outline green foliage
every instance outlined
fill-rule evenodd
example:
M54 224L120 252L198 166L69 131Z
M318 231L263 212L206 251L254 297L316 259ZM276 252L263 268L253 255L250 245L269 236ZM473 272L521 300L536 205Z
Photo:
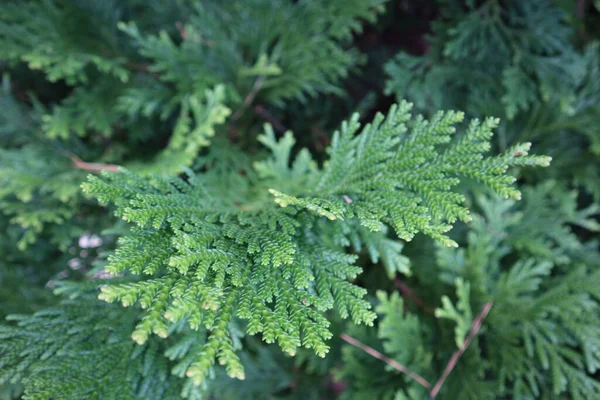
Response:
M594 39L583 44L574 42L574 38L581 38L584 27L572 20L582 13L570 5L560 8L551 1L470 2L465 6L453 1L440 1L440 17L435 23L429 51L423 56L410 56L402 52L386 65L388 92L414 100L420 108L427 110L434 106L460 106L473 116L491 113L504 116L505 121L499 128L498 149L506 148L516 141L526 140L553 157L552 167L524 177L540 184L522 189L524 202L519 205L477 194L477 200L483 216L474 215L464 239L465 247L456 250L438 246L434 268L414 268L416 279L413 284L434 301L442 303L435 315L455 320L456 345L460 345L474 313L487 301L494 300L479 349L467 351L445 385L447 398L593 398L598 396L595 361L588 349L595 348L597 333L583 327L597 325L598 309L597 241L589 240L598 230L598 205L587 197L598 198L597 116L599 51ZM422 267L431 261L425 256Z
M473 222L464 247L457 249L438 246L434 271L444 286L427 285L426 271L412 284L423 284L425 290L436 291L434 298L440 299L442 306L435 311L435 318L407 313L401 301L379 296L380 305L375 309L385 316L379 324L378 332L385 354L423 376L437 379L449 356L448 338L455 338L454 350L462 345L475 313L489 300L495 302L478 341L473 343L450 376L441 394L445 398L495 398L502 395L511 398L596 398L600 392L600 385L593 377L599 366L597 358L597 338L600 267L597 241L581 242L573 234L570 224L574 223L598 231L597 223L583 212L578 217L572 193L559 186L547 184L524 189L524 202L517 208L513 202L497 198L481 197L479 201L483 215L473 214ZM417 390L421 387L412 380L408 389L394 381L379 390L401 390L401 396L407 396L405 390ZM344 369L344 376L351 381L356 373L366 375L361 378L367 380L374 374L348 367ZM442 339L430 341L428 347L415 343L416 337L425 342L433 332ZM431 363L439 354L444 354L441 364ZM448 318L456 323L449 325L442 321ZM399 303L394 307L389 306L392 300ZM345 349L354 354L360 350ZM510 265L506 260L518 260ZM417 331L404 332L412 327ZM452 304L452 297L456 298L456 305ZM526 241L532 246L522 246Z
M505 4L495 1L473 2L465 6L458 1L440 1L441 18L434 23L435 36L425 57L414 57L402 52L385 67L391 78L387 86L388 92L413 99L419 107L446 107L459 105L468 111L480 112L481 107L499 106L485 111L501 112L512 119L520 110L527 111L536 102L557 102L565 112L572 109L575 96L574 91L584 77L585 71L581 59L570 42L571 29L565 21L565 14L548 0L520 1L509 1Z
M156 341L139 348L129 338L129 331L135 318L135 313L123 312L118 308L97 303L91 296L65 301L62 305L27 316L11 316L16 326L3 326L0 331L0 355L2 353L0 382L21 382L25 388L25 398L92 398L96 399L115 398L171 398L182 389L183 380L168 379L170 366L158 354L164 345Z
M3 184L3 195L27 196L27 203L34 203L31 194L61 191L53 196L57 201L38 200L46 204L33 210L17 210L22 204L1 206L7 214L15 215L13 221L28 229L21 245L32 244L44 228L72 220L74 211L82 205L77 186L83 174L72 169L69 160L75 157L91 162L123 165L137 172L173 174L181 172L181 166L189 166L231 111L225 104L243 110L249 105L241 101L245 95L272 104L284 105L284 100L301 99L321 93L341 92L337 83L360 58L358 52L344 47L353 32L361 31L361 20L374 21L377 13L382 11L382 0L356 1L346 7L326 2L274 2L270 1L240 2L175 2L167 7L153 3L140 13L138 2L45 0L4 2L0 7L0 60L15 66L24 61L31 70L40 70L48 81L71 86L63 98L44 107L33 98L34 110L15 102L7 79L4 87L2 118L10 124L3 128L3 135L19 136L27 131L27 137L8 146L0 161L0 169L10 184ZM136 14L138 24L123 22ZM226 22L243 19L243 24ZM41 153L47 160L38 160ZM323 6L331 12L322 13Z
M457 244L444 235L457 220L470 221L468 209L461 205L465 197L452 191L462 178L470 178L491 188L503 196L520 198L520 193L510 185L516 180L510 176L502 176L510 166L537 165L548 166L549 157L527 156L530 144L517 144L503 156L484 158L482 154L488 150L493 128L499 123L491 117L482 122L473 119L464 135L455 143L440 151L438 146L450 142L456 124L462 122L463 114L458 112L438 112L430 122L420 117L410 120L411 103L402 103L392 107L386 117L379 113L358 135L354 135L360 128L357 115L342 125L341 131L334 134L328 162L310 197L299 197L283 193L275 189L270 190L281 207L293 206L306 209L332 220L356 217L364 227L374 231L380 230L382 222L393 227L399 238L410 241L417 232L422 232L450 246Z
M379 325L378 336L383 342L383 348L386 354L390 354L403 365L407 366L413 370L419 372L426 371L431 361L430 356L425 348L425 341L421 333L422 328L419 320L416 316L404 311L404 302L397 292L389 296L383 292L378 292L377 295L379 302L376 311L383 316Z
M182 41L179 45L164 30L157 35L144 35L135 24L120 24L119 28L133 39L141 54L152 61L150 70L160 75L160 80L175 85L178 92L192 91L201 93L205 88L226 81L239 96L260 89L259 98L269 103L282 104L284 100L295 98L305 99L320 93L341 93L337 83L359 59L358 53L344 50L339 41L347 41L353 32L362 30L361 20L374 21L385 0L375 0L344 2L313 1L285 2L266 0L254 0L244 2L196 1L192 3L191 10L192 16L187 23L181 26Z
M225 122L230 113L229 109L223 105L224 99L224 86L216 86L214 90L207 90L204 96L200 97L192 95L182 100L180 113L178 121L174 128L168 145L149 161L134 163L128 167L146 174L150 173L175 174L181 171L182 167L188 167L192 165L201 148L210 145L209 139L215 135L215 127Z
M583 326L596 326L598 299L598 254L594 243L579 243L574 251L572 242L568 241L546 242L546 246L551 249L560 248L572 254L566 266L556 265L560 258L555 257L556 252L536 253L537 248L519 249L520 260L507 270L500 272L498 281L491 283L488 278L479 284L486 296L491 295L496 300L495 307L489 315L489 337L500 346L489 352L492 363L497 369L501 389L512 393L514 397L532 396L537 397L551 393L557 397L567 391L572 398L590 398L598 395L600 386L583 371L584 365L588 373L594 373L597 367L595 357L587 350L595 347L597 335ZM563 201L559 207L545 209L553 213L540 220L539 225L551 232L553 220L573 213L575 204ZM522 220L528 217L520 215L515 217L497 208L489 211L499 219L510 221L504 229L508 230L506 237L512 236L510 230L520 230L522 226L532 226ZM497 260L484 267L489 277L491 271L500 271ZM553 195L562 200L570 198L566 191L554 191ZM564 223L557 227L565 230L568 238L571 233ZM488 253L491 260L498 257L493 250ZM591 224L587 227L598 229L597 225ZM542 208L542 204L536 202L537 207ZM537 200L533 195L531 201ZM546 237L553 237L547 233Z
M376 310L379 315L379 324L376 338L372 333L354 329L350 332L355 336L359 336L364 343L377 349L409 369L428 378L430 373L432 358L428 343L431 338L431 334L417 316L406 311L403 299L396 292L390 295L380 290L377 294L378 304ZM383 399L398 399L427 398L426 390L412 381L405 375L353 347L344 346L343 353L344 366L338 375L351 385L349 390L344 394L343 398L352 399L368 399L374 396Z
M85 70L89 65L124 82L128 80L129 74L124 65L126 60L115 53L117 39L114 25L120 16L115 11L116 2L112 1L106 3L94 2L75 3L66 1L45 0L41 2L6 2L2 7L2 14L0 40L2 44L0 59L11 61L23 61L28 63L29 68L42 70L47 74L48 80L54 82L64 78L68 83L86 82L88 78ZM31 18L32 14L40 18Z
M593 3L561 0L436 0L414 1L356 0L123 0L5 0L0 7L0 317L7 320L0 325L0 399L374 399L599 399L600 337L599 171L600 153L600 15ZM436 393L389 362L388 357L413 372L441 390ZM492 305L482 322L481 310Z
M43 230L45 224L60 224L74 215L76 211L73 206L78 203L79 193L76 185L71 184L82 177L81 171L64 168L69 159L54 157L41 149L33 147L23 147L18 150L0 150L3 166L0 172L0 184L2 188L0 192L0 207L5 214L11 217L10 221L21 226L27 230L19 242L19 247L23 249L34 241L36 236Z
M206 346L186 373L197 382L202 383L216 357L233 377L244 378L242 367L232 348L228 327L234 315L248 321L247 332L252 335L262 331L265 342L277 342L284 351L294 355L299 346L311 348L322 357L329 349L325 342L332 335L327 329L329 324L320 313L335 307L343 318L350 316L355 323L371 324L374 318L368 303L360 299L366 291L347 282L362 270L354 264L356 257L344 254L344 247L328 242L329 231L321 228L324 216L331 220L357 220L375 232L384 223L391 225L402 238L421 231L449 245L455 244L440 233L451 228L446 224L433 225L433 221L467 219L468 209L455 204L463 198L449 190L459 181L451 175L472 177L505 195L520 196L510 185L514 179L500 175L510 166L548 164L546 157L508 155L485 159L478 153L487 149L494 121L473 122L464 137L440 155L435 150L435 144L448 142L461 115L456 113L438 114L431 123L420 118L410 123L410 105L405 103L391 109L386 119L381 115L354 137L359 128L356 116L335 135L326 167L319 172L305 149L294 160L289 160L294 140L290 133L277 142L271 128L259 139L272 151L272 156L243 171L249 182L247 194L238 186L236 202L227 203L229 186L211 185L211 168L200 175L189 174L187 179L153 177L147 180L123 169L120 174L104 173L102 179L91 175L83 189L104 203L115 203L117 215L136 225L129 236L122 238L120 247L109 261L107 272L118 274L126 270L149 277L139 282L103 286L100 298L109 302L120 300L125 307L138 302L148 312L131 335L139 343L144 343L151 332L166 338L170 324L186 320L193 330L203 325L210 331ZM265 196L267 187L275 197L274 203ZM286 195L273 187L293 193ZM341 168L349 163L353 168Z
M420 110L455 107L466 111L468 116L498 115L505 121L500 128L499 148L503 149L516 142L530 141L546 154L553 156L555 168L543 173L573 181L598 197L600 193L597 167L600 133L597 128L600 117L595 106L599 102L600 56L597 40L592 40L584 46L577 46L572 42L578 31L570 25L566 13L550 0L498 2L494 0L469 3L466 7L457 1L440 1L440 18L433 25L435 35L430 38L430 48L424 56L414 56L401 51L384 66L388 76L386 91L400 99L406 98L414 102Z
M473 321L469 298L470 294L470 287L469 283L465 283L462 279L458 278L455 283L456 287L456 294L458 298L458 302L455 308L450 299L446 296L442 296L441 300L442 304L442 308L437 308L434 315L438 318L444 318L452 320L456 323L455 334L455 340L457 348L461 348L469 331Z

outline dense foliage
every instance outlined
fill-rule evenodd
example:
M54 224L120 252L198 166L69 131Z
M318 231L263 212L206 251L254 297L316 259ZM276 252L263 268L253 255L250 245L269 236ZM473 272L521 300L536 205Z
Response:
M600 251L598 247L600 187L600 4L591 1L515 0L343 0L173 0L7 0L0 3L0 229L0 399L237 399L241 398L450 399L600 399Z

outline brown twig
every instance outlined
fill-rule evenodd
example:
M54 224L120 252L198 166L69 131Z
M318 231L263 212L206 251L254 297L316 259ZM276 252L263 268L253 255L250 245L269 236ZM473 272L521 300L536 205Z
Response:
M576 12L578 17L582 19L584 18L585 14L586 4L586 0L577 0L577 5Z
M390 366L395 369L406 374L414 380L424 387L429 391L431 388L431 384L424 378L408 369L408 368L389 358L372 348L360 342L354 338L346 334L342 333L340 336L343 340L356 347L359 348L367 353L372 356L383 361Z
M430 392L430 397L434 399L442 386L445 380L453 369L457 362L467 349L475 336L476 336L480 329L484 320L493 306L493 302L491 301L484 305L484 306L473 322L471 329L461 348L454 353L453 354L447 364L442 374Z
M180 34L181 38L185 40L187 37L187 32L186 32L184 27L182 23L178 21L176 23L176 27L178 30Z
M272 125L275 129L281 133L287 131L286 127L275 117L267 111L265 107L259 104L255 106L255 110L257 114Z
M425 311L429 313L433 313L435 311L431 308L426 306L420 297L415 294L403 281L398 278L394 278L394 284L400 291L403 297L409 298L412 300Z
M331 141L331 137L322 130L317 124L313 124L311 128L312 135L314 144L316 150L321 151L325 150L329 146Z
M586 0L577 0L576 11L577 16L580 20L580 25L579 32L578 32L580 37L584 35L584 27L586 4Z
M150 65L146 64L140 64L131 62L127 62L125 65L127 68L133 71L141 72L146 73L156 78L157 78L161 75L157 73L150 70Z
M176 22L176 26L179 32L182 39L188 39L188 38L193 41L204 44L210 47L214 46L215 42L211 40L204 39L202 36L198 35L194 35L190 37L185 29L184 25L180 22L178 22L180 21Z
M127 68L140 72L149 72L149 65L145 64L139 64L131 62L127 62L126 65Z
M240 118L243 113L252 103L256 97L264 81L265 77L261 74L255 81L252 88L245 98L241 107L232 115L231 119L234 121Z
M75 167L76 168L96 172L100 172L104 170L114 172L118 172L119 166L114 164L94 163L85 162L75 155L71 153L66 153L67 157L71 159Z
M430 382L401 364L389 358L372 348L360 342L347 334L342 333L340 336L343 340L356 347L364 351L370 355L385 362L393 368L406 374L428 390L431 400L435 399L446 379L454 368L460 358L468 348L470 344L481 328L483 322L486 317L493 306L493 302L486 303L480 312L476 317L471 327L469 334L460 349L453 353L442 374L435 384L432 389Z

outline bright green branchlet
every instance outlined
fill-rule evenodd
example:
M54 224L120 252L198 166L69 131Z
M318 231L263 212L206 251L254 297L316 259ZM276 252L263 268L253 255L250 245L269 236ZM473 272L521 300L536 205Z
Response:
M328 162L319 170L306 149L291 159L294 140L289 132L278 142L269 126L259 140L271 150L271 156L242 170L228 170L227 174L245 176L248 186L214 185L224 170L213 167L200 174L188 173L186 178L158 176L142 177L124 169L119 173L104 172L101 177L90 175L82 189L103 203L114 203L118 216L133 224L130 234L121 238L119 249L109 258L108 271L116 275L127 271L142 276L138 282L102 285L100 299L110 302L119 301L126 307L138 303L146 312L131 336L137 343L145 343L151 333L167 338L172 325L185 321L193 331L202 327L207 331L206 344L185 373L197 383L203 382L216 359L226 368L230 376L244 379L243 368L233 346L230 325L235 317L248 321L246 331L252 335L261 332L266 343L277 342L286 353L295 354L299 346L313 349L321 357L328 353L329 323L322 313L333 308L344 318L350 317L355 323L371 325L375 317L370 304L364 299L365 289L350 283L362 270L355 264L356 256L345 253L349 238L331 242L332 227L341 237L355 221L366 228L362 235L374 258L385 255L371 244L387 225L402 239L409 240L420 231L448 246L457 246L445 234L457 220L468 221L470 216L462 195L452 190L465 178L474 180L506 197L518 198L520 194L512 185L514 178L504 173L511 166L548 165L549 157L526 155L530 145L517 145L506 154L494 157L484 157L497 120L472 121L463 135L453 142L451 138L464 115L458 112L440 112L430 121L410 115L411 104L404 102L391 108L387 116L379 114L372 123L361 127L356 114L334 134Z

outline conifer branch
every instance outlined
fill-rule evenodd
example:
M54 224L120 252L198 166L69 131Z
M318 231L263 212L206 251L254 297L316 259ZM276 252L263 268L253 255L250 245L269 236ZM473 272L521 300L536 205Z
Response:
M249 321L247 334L262 332L265 342L277 342L284 351L294 355L298 347L312 348L319 357L328 353L329 323L322 313L334 307L342 318L352 317L353 323L371 325L376 317L369 302L363 299L367 291L349 282L362 271L355 264L356 256L347 254L343 246L331 245L328 238L333 232L345 236L344 224L363 225L365 238L360 239L375 258L394 258L398 245L375 245L371 235L378 235L390 225L408 241L416 233L423 232L447 245L457 245L443 234L457 219L468 220L468 209L462 205L463 197L451 189L460 182L459 176L469 176L507 196L518 197L520 193L511 186L515 179L503 173L512 165L547 165L548 158L527 155L528 146L518 145L505 155L485 158L480 154L488 149L495 120L474 121L460 141L438 153L435 145L448 143L463 114L454 112L436 114L431 122L419 117L411 120L410 103L392 107L387 117L380 113L360 131L357 114L334 135L330 159L323 170L319 168L306 149L291 157L295 141L290 131L278 141L271 126L257 139L272 152L271 157L235 168L228 161L220 168L216 166L198 176L188 170L188 180L161 176L143 177L122 168L120 174L103 173L100 177L90 177L82 188L103 203L115 203L117 215L138 226L120 240L120 247L109 260L108 270L116 274L128 270L135 274L156 275L160 268L168 268L168 274L134 283L102 286L100 298L108 302L121 301L125 307L138 302L148 311L134 333L135 340L143 344L151 333L166 337L169 325L188 318L191 329L198 329L201 321L219 318L222 324L209 326L211 341L189 372L199 385L205 378L219 353L228 353L227 371L231 377L243 377L243 368L232 347L227 325L234 315ZM236 186L259 185L263 190L241 190L231 197L230 186L213 183L231 180ZM273 202L255 194L269 191L275 197ZM225 165L228 171L244 170L244 179L236 172L222 173ZM510 158L516 150L524 154L519 158ZM237 307L232 306L234 297L241 299ZM227 344L216 339L221 336L229 338ZM233 199L229 207L220 199ZM253 98L251 93L244 102L249 105ZM261 86L257 79L254 92ZM449 223L437 223L444 217Z
M16 398L238 399L286 396L318 397L325 388L333 395L361 398L472 398L600 398L600 268L597 241L600 188L596 165L599 153L600 55L592 27L600 0L575 0L567 11L553 0L506 1L482 0L459 7L449 3L423 9L407 3L393 14L417 23L406 35L427 43L386 63L385 72L348 86L348 75L366 54L377 54L402 45L402 40L388 41L394 18L385 18L373 29L364 30L390 0L296 1L255 0L243 2L207 0L140 8L137 0L115 2L47 0L41 1L0 1L0 70L5 73L0 86L0 230L0 320L10 313L9 324L0 324L0 392ZM375 280L357 280L364 266L381 266L395 289L375 292ZM517 144L525 138L559 159L548 174L521 172L521 167L547 166L551 158L528 155L531 143ZM368 115L354 115L333 134L323 131L351 107ZM464 124L464 117L490 113L503 119L499 141L492 137L500 121L490 117ZM269 123L258 140L268 151L261 152L248 140L260 121ZM385 94L413 100L417 113L404 100L384 113ZM424 234L442 244L434 249L420 239L405 253L405 242ZM287 125L306 127L300 149ZM334 332L342 333L343 351L329 351ZM102 246L92 246L80 238L102 235ZM446 234L458 221L470 223L467 230ZM89 195L111 208L105 212L89 203ZM62 301L39 289L55 275L48 285ZM348 330L350 324L375 325L373 329ZM513 202L485 195L484 187ZM524 202L513 175L518 171ZM475 349L462 358L477 334ZM457 296L446 296L453 280ZM127 223L106 218L109 211ZM370 123L361 123L370 113L377 113ZM335 358L320 364L314 356ZM329 365L340 365L332 379ZM409 279L411 270L423 279Z

